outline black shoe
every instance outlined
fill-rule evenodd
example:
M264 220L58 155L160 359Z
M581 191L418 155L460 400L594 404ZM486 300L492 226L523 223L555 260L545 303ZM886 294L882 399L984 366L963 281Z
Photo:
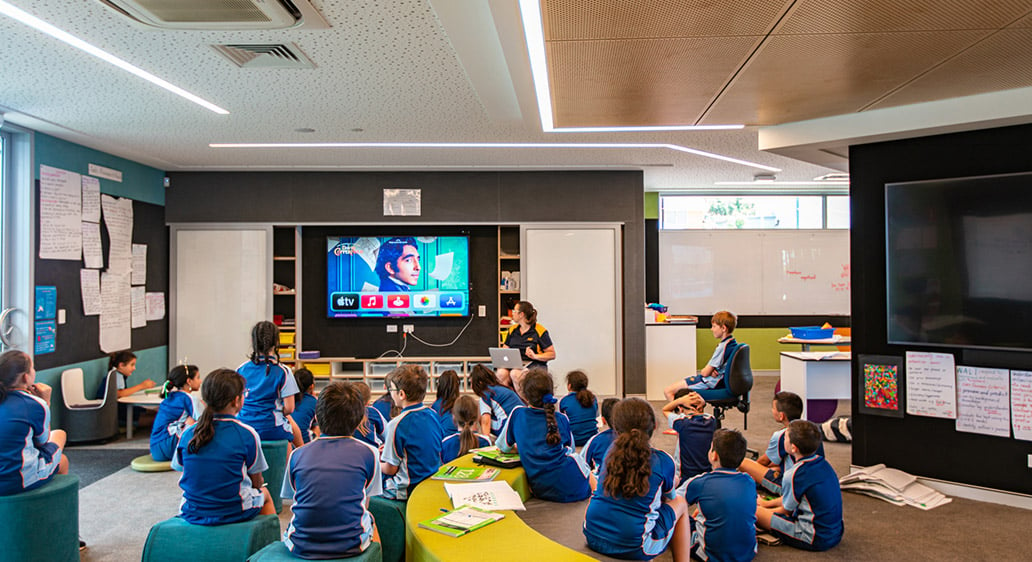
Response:
M80 539L79 542L79 550L80 552L86 550L87 547L86 542Z

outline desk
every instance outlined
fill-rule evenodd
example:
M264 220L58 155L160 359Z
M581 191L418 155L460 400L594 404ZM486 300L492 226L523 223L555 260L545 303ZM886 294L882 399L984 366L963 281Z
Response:
M781 390L797 393L804 401L803 419L807 419L807 401L817 399L851 399L851 379L850 374L851 356L849 352L826 353L816 352L781 352L780 357ZM830 357L817 359L832 353ZM811 420L822 422L826 420Z
M831 338L819 339L801 339L790 336L786 336L778 339L777 342L784 344L801 344L803 352L810 351L810 345L851 345L851 337L836 335Z
M134 406L159 406L163 400L158 393L153 393L149 394L144 391L141 391L128 396L118 398L118 402L126 405L126 439L130 441L133 437L133 410Z
M648 400L666 400L663 390L673 382L696 374L696 325L692 323L647 323L645 327L646 341L646 396Z

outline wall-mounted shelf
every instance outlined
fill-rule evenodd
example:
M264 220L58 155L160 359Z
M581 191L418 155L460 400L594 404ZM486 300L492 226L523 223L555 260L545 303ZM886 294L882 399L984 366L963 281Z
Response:
M436 391L437 380L444 371L455 370L459 376L462 383L462 390L471 391L468 379L474 365L482 363L490 366L490 357L401 357L363 359L344 357L324 357L316 359L303 359L297 361L298 365L308 368L316 378L367 383L374 394L385 392L384 378L397 367L406 364L414 364L422 366L430 376L427 392L432 393Z

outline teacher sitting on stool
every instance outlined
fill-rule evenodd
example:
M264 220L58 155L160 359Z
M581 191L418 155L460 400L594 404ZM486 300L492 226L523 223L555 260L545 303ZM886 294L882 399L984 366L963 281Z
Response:
M547 330L537 322L537 311L529 301L519 301L514 307L512 316L515 323L508 331L502 346L508 348L519 349L523 360L528 362L523 369L511 369L499 368L496 373L498 378L501 383L511 387L525 400L522 390L522 379L527 370L536 367L547 369L547 362L555 359L556 355L553 343Z

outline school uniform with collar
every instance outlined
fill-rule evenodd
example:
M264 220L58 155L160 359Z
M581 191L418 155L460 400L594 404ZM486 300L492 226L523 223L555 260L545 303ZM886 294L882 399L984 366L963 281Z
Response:
M756 491L755 482L748 474L725 468L717 468L687 480L680 489L689 504L698 504L698 510L691 520L692 536L692 555L702 560L727 561L735 562L752 560L757 553L756 532Z
M296 382L289 368L275 361L275 358L267 358L259 363L248 361L242 364L236 371L246 379L246 393L243 406L237 417L257 431L262 440L293 440L293 433L289 421L283 412L284 398L293 396L299 392Z
M317 402L317 398L307 393L303 393L300 400L295 400L295 409L290 415L301 431L302 438L304 443L310 443L313 437L311 429L315 414Z
M154 420L150 436L149 447L152 458L156 461L167 461L171 460L181 436L186 428L186 419L195 418L192 400L189 393L181 390L172 390L162 401Z
M581 456L591 472L597 475L604 463L606 454L616 437L616 433L610 428L607 429L591 437L581 450Z
M771 520L771 532L791 546L808 550L821 551L837 546L843 536L842 497L837 474L823 456L814 454L795 462L785 473L782 482L782 505L788 514L774 513Z
M725 379L730 369L730 359L739 345L732 335L727 335L716 347L707 365L714 368L719 376L704 377L698 374L684 378L688 389L702 391L725 387Z
M770 439L765 454L771 462L771 466L760 483L764 488L773 493L780 495L782 491L782 485L783 477L796 462L787 450L785 442L787 429L783 428L773 433ZM818 446L816 454L823 457L824 453L823 441Z
M289 460L287 484L293 497L292 516L282 541L295 556L308 559L342 558L356 556L369 547L373 536L373 518L368 509L369 498L382 493L380 467L376 448L352 437L323 435L293 452Z
M453 433L445 437L442 442L442 450L441 455L442 465L458 458L461 445L461 433ZM474 448L489 447L491 443L488 437L476 432L477 444Z
M576 392L570 392L559 401L558 410L567 415L570 421L576 447L585 445L589 439L597 433L598 400L594 399L589 407L582 406L576 397Z
M248 425L227 414L215 414L213 419L214 435L211 441L194 454L189 451L189 443L193 438L197 425L191 426L185 430L172 458L172 468L183 473L179 481L183 494L179 515L189 523L203 525L219 525L250 520L259 513L264 503L264 496L261 490L254 487L249 476L268 470L268 465L262 452L259 434Z
M539 353L554 345L547 330L540 323L534 323L525 333L520 331L520 324L515 324L510 327L504 340L504 346L519 350L523 361L529 361L526 367L527 369L537 367L547 368L547 361L531 360L527 355L527 350L532 349Z
M353 436L357 439L378 448L384 443L383 437L387 422L378 409L372 406L366 406L367 416L366 425L367 433L363 434L361 430L357 428Z
M497 435L501 430L511 412L516 408L525 404L515 391L504 386L494 385L487 389L484 396L480 398L480 415L487 414L491 415L491 432Z
M23 390L9 391L5 399L0 404L0 496L6 496L37 488L49 481L57 472L61 457L61 451L57 444L49 442L50 432L50 412L45 400Z
M509 452L518 447L519 456L533 495L543 500L564 503L580 501L591 495L588 480L589 469L581 457L574 452L573 438L568 417L557 410L554 414L561 442L551 446L546 442L547 432L546 413L544 409L527 406L520 406L512 410L496 442L501 451Z
M430 407L438 414L438 418L443 432L445 436L455 433L459 431L455 425L451 410L446 412L442 410L443 406L443 400L439 397Z
M675 457L678 461L678 472L677 485L680 486L686 480L696 475L710 471L712 467L708 457L708 453L711 447L714 433L717 427L717 421L713 416L703 413L690 416L682 413L674 412L668 414L668 425L678 433L678 440L675 446Z
M397 473L386 478L383 485L383 496L390 499L406 500L416 485L436 472L441 464L441 448L443 436L436 414L432 409L422 404L415 404L405 408L394 418L389 421L385 430L385 442L381 457L381 461L399 467Z

